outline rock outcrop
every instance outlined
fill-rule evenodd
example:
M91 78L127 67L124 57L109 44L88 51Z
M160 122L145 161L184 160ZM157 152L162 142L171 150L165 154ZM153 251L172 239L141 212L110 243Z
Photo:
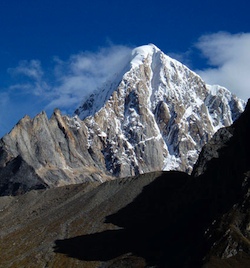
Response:
M75 118L70 118L61 115L60 110L56 110L49 120L44 112L32 119L27 116L20 120L20 121L9 134L3 137L0 142L0 194L3 195L22 193L29 190L46 187L55 187L87 181L103 181L112 179L112 176L106 174L101 163L95 160L88 148L87 141L86 126L81 121L81 129L78 129L80 124Z
M250 153L250 142L249 138L250 132L250 99L245 110L238 120L229 127L220 129L208 143L204 147L194 168L193 175L204 181L204 186L207 185L207 189L214 200L211 206L217 208L213 222L206 231L206 237L211 247L207 256L206 260L209 260L209 265L216 265L222 267L229 267L230 264L236 267L247 267L250 263L250 224Z

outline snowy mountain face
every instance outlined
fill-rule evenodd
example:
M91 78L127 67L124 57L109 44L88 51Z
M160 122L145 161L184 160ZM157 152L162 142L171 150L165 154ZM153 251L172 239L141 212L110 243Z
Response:
M112 81L108 81L103 87L91 95L79 106L74 117L62 116L58 109L49 120L44 112L32 119L25 117L16 125L10 133L0 140L0 177L5 178L0 180L0 188L5 189L4 195L16 189L21 192L31 189L56 186L82 182L88 180L102 181L112 179L111 176L122 177L159 170L178 170L190 173L202 147L213 135L221 127L230 125L242 112L245 104L225 88L218 86L208 86L199 76L177 61L167 56L152 44L136 48L132 52L131 57L126 60ZM21 167L29 167L37 177L35 181L29 180L21 190L19 186L23 184L27 168ZM9 190L10 181L18 182Z
M190 173L202 147L219 128L230 125L244 109L244 102L240 100L223 87L206 85L199 76L177 61L167 56L154 45L148 45L134 49L129 63L125 64L127 71L116 76L122 78L119 84L114 83L104 89L93 94L76 110L76 114L87 123L90 130L89 137L90 142L94 139L93 135L97 134L105 139L105 145L102 149L105 159L107 168L110 172L123 177L128 174L142 173L154 170L166 170L175 169L185 171Z

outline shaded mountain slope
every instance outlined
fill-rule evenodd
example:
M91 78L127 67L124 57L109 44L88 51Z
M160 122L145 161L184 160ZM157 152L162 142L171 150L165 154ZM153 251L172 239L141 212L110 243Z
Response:
M192 178L180 173L167 173L159 177L145 187L140 195L131 203L116 213L107 217L105 222L114 224L123 228L117 231L110 231L56 241L57 251L82 260L97 260L107 261L128 252L132 252L133 256L142 256L148 265L159 267L210 267L248 267L250 263L250 235L249 231L250 219L249 187L250 171L250 159L249 155L250 147L249 137L250 131L250 102L238 121L229 128L218 131L210 142L204 147L193 173L197 175ZM124 259L120 258L113 265L120 267L126 267ZM133 258L126 256L126 263L133 263ZM114 242L106 246L105 240ZM92 244L93 248L87 246ZM98 247L94 246L97 242Z
M194 170L195 175L203 174L198 177L199 178L211 181L211 185L216 185L217 187L208 189L213 197L213 202L214 206L222 206L228 208L226 213L224 212L223 216L215 219L212 226L207 231L207 236L212 246L207 258L214 260L217 265L225 266L230 264L230 261L219 261L218 258L227 258L235 256L234 261L237 259L238 263L240 258L247 260L249 266L250 242L250 201L249 197L250 181L250 114L250 102L249 100L245 111L237 121L231 126L223 130L219 130L211 141L204 147ZM218 209L217 214L222 213ZM217 260L214 256L218 256ZM246 265L243 261L242 265ZM229 206L233 203L233 206ZM231 263L233 266L233 260Z
M1 267L147 267L216 267L249 267L250 261L249 255L250 251L249 234L250 217L249 206L249 187L250 165L249 157L250 113L250 101L244 113L231 127L219 131L202 151L192 176L177 171L152 173L110 181L101 184L92 182L46 190L33 191L17 197L0 197L1 240L0 245Z
M88 267L98 267L100 260L93 260L94 263L82 262L63 257L61 254L54 254L53 249L55 240L61 239L108 230L116 230L119 228L114 225L104 223L106 216L117 211L131 202L142 191L143 187L156 179L161 173L144 174L139 177L124 179L118 179L114 181L104 183L98 186L98 183L88 183L69 186L46 190L32 191L18 197L1 197L1 207L0 218L1 224L0 239L0 248L1 260L0 267L46 267Z

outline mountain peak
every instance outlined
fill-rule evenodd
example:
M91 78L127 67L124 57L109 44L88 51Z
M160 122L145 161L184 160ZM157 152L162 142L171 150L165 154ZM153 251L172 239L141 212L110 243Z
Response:
M88 120L97 125L107 136L111 143L109 148L119 153L118 161L120 167L116 170L117 163L109 164L109 170L124 174L132 167L134 172L142 173L158 169L168 170L175 169L191 172L193 166L203 145L208 141L219 128L230 125L244 109L244 102L240 100L223 87L206 85L202 78L179 62L169 57L153 44L136 47L132 52L132 60L125 71L117 75L118 79L92 94L78 109L76 113L83 120L88 117ZM132 148L140 154L135 157L134 152L129 156L124 152L124 148L117 148L115 141L119 144L126 144L127 148ZM150 155L149 160L153 156L152 152L156 150L160 156L160 160L151 162L144 162L144 155ZM148 165L153 168L148 170ZM112 134L108 134L112 128ZM120 166L125 170L121 171ZM103 118L103 122L98 118Z
M149 43L149 44L136 47L135 49L134 47L132 54L137 51L144 51L146 53L151 53L161 51L157 46L151 43Z
M150 44L146 45L140 46L134 49L133 48L132 54L132 58L131 65L133 66L137 66L143 63L143 62L150 54L151 56L155 53L160 52L160 49L156 46L153 44Z
M23 163L35 172L46 185L52 186L78 182L86 180L101 180L110 179L110 175L121 177L161 170L178 170L190 173L201 149L220 127L231 125L244 109L244 103L224 88L209 86L196 74L179 62L168 57L155 46L150 44L136 48L117 73L115 78L91 94L76 111L77 117L62 116L56 112L50 120L45 116L38 116L33 119L26 119L9 134L0 141L0 171L4 172L7 165L11 168L21 161L14 160L20 155ZM14 172L11 179L23 182L23 174L18 174Z

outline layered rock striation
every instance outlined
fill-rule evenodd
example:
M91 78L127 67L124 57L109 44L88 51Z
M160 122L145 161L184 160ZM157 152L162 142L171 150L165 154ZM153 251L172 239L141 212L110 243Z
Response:
M49 120L44 111L32 119L27 116L20 120L20 121L9 134L3 137L0 142L0 179L0 191L2 195L22 193L32 189L48 187L55 187L87 181L103 181L112 179L112 176L105 173L101 160L98 162L88 149L87 141L88 137L87 132L87 127L83 122L79 123L76 118L71 118L61 115L60 110L56 110Z

